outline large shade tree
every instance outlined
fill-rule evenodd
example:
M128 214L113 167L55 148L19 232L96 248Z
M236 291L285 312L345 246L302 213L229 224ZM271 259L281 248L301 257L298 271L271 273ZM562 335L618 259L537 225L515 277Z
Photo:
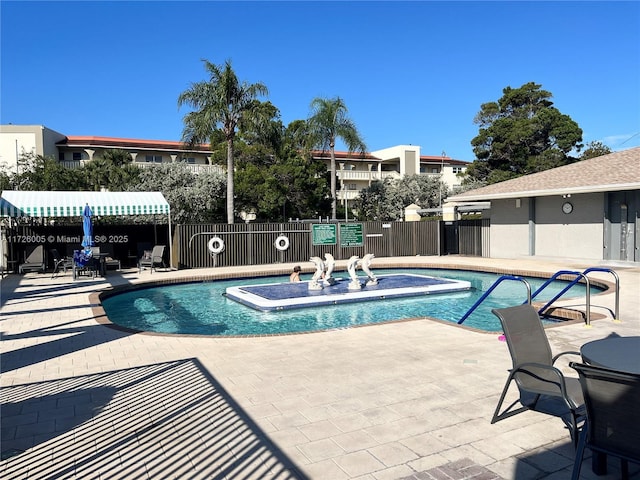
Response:
M357 129L354 122L347 115L348 111L344 101L339 97L330 99L322 98L315 98L311 103L312 114L308 119L309 132L312 145L325 151L329 149L331 161L330 167L331 179L330 183L331 187L332 220L336 219L337 208L336 193L336 169L335 150L336 140L341 138L350 152L358 151L365 153L366 146Z
M503 89L503 96L497 101L483 104L474 121L479 127L479 133L471 142L477 160L466 170L470 179L493 183L570 163L579 160L570 156L572 151L581 149L582 131L576 122L553 106L552 93L541 89L541 85L530 82L518 88L507 87Z
M215 131L222 130L227 146L227 190L226 195L227 223L234 224L234 141L240 122L252 122L253 117L259 117L263 111L260 102L256 102L257 97L268 94L268 88L262 83L250 84L246 82L240 82L232 68L230 59L226 61L224 65L218 66L206 60L202 60L209 77L208 81L204 81L192 83L189 88L180 94L178 100L178 106L188 105L194 109L183 117L184 126L182 140L188 144L214 143L218 136Z

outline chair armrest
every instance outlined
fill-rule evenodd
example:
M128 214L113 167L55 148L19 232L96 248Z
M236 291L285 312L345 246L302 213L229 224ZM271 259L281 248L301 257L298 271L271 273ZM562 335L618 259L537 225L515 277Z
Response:
M564 355L575 355L581 358L581 354L580 352L570 351L565 351L567 352L562 352L552 357L552 364L560 357Z
M567 390L564 376L558 368L544 364L534 363L524 363L516 366L512 369L513 374L518 373L522 373L534 378L542 382L557 386L563 396L567 396ZM534 371L528 370L533 368L543 370L553 374L557 379L552 379L544 378Z

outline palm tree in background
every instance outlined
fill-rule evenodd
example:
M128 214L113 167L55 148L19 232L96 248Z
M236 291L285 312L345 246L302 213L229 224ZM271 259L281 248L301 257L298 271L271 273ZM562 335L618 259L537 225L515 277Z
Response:
M366 146L352 120L348 119L346 106L340 96L332 99L316 98L311 102L312 114L308 120L313 146L325 151L330 148L331 168L331 189L332 219L336 220L337 203L336 198L336 175L335 144L337 138L341 138L347 146L349 153L356 151L365 152Z
M257 96L268 95L268 89L264 84L260 83L249 84L245 82L240 82L232 68L231 61L227 60L223 66L216 65L206 60L202 60L210 77L208 81L192 83L188 89L180 94L178 101L178 106L188 105L195 109L185 115L183 119L185 125L182 136L182 141L189 145L209 143L213 146L216 130L220 127L224 135L227 147L227 224L234 224L234 142L239 122L251 122L252 118L260 115L260 102L256 102Z

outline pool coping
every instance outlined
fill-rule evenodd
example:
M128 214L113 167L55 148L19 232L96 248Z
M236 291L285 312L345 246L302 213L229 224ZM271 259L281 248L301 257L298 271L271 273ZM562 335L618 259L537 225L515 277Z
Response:
M287 265L261 265L251 272L247 272L245 267L232 267L220 272L212 272L190 276L159 279L140 280L132 284L111 286L89 294L89 298L94 319L99 324L122 332L165 337L189 337L219 339L273 337L315 334L404 322L427 320L487 335L495 335L501 332L492 332L428 316L392 320L345 327L306 331L263 334L223 335L154 332L126 327L114 323L109 320L101 303L103 299L128 291L161 286L235 279L289 275L291 268ZM538 271L487 266L424 262L418 263L393 260L379 259L375 268L400 268L468 271L539 278L550 278L555 272ZM550 316L558 322L545 324L545 328L554 328L579 323L585 323L586 313L578 308L556 307L552 311L558 314ZM616 285L608 280L589 278L591 286L602 288L602 292L596 295L610 294ZM590 322L606 319L606 315L590 311ZM558 280L573 280L571 275L559 275ZM346 271L346 267L336 266L335 272ZM545 302L535 302L531 304L541 308ZM307 272L302 273L312 273L312 268Z

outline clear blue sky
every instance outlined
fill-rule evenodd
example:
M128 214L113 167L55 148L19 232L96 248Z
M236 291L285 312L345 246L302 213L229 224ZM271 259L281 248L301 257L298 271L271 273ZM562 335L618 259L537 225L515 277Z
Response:
M517 88L531 80L552 93L555 106L581 126L584 143L599 140L616 151L640 145L640 2L550 2L379 1L375 2L239 2L188 1L42 2L1 0L1 123L41 124L64 134L169 140L180 140L186 109L177 109L177 96L193 82L206 80L201 58L220 65L228 58L241 81L265 83L270 92L268 98L280 111L285 125L296 119L307 119L312 98L341 96L370 151L401 144L421 145L423 155L440 155L443 151L453 158L470 161L475 158L469 142L479 131L473 120L483 103L500 99L504 86Z

